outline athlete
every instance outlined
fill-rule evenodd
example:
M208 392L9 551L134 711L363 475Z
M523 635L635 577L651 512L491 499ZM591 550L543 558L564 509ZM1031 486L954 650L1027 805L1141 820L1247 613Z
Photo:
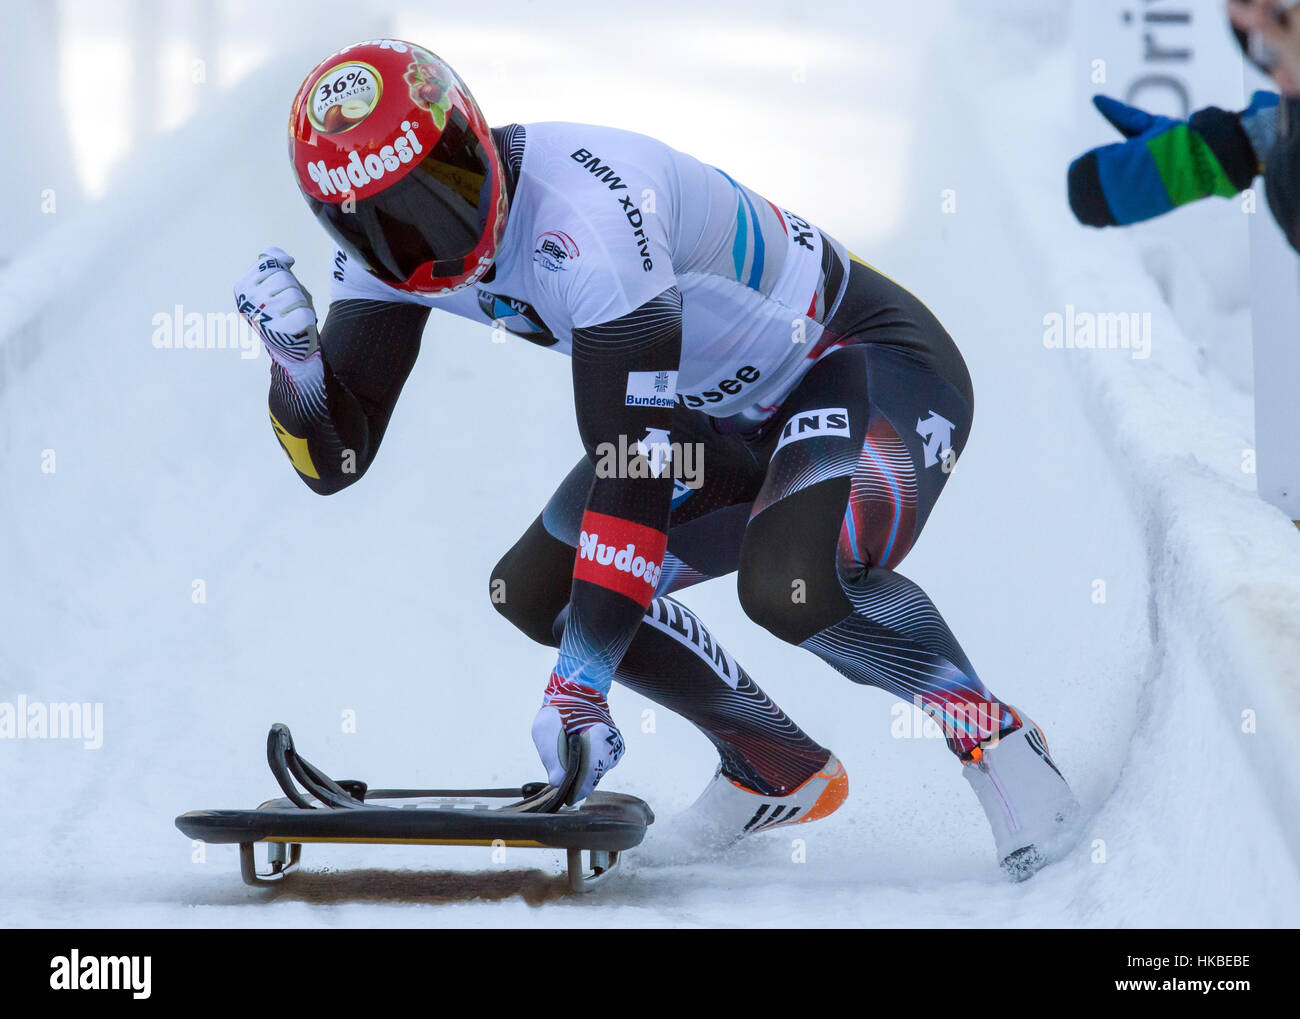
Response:
M291 105L290 148L298 183L314 215L334 241L332 301L323 327L285 252L269 247L235 288L237 304L259 332L271 356L270 421L296 471L313 491L329 495L360 479L373 461L433 308L506 330L571 357L576 414L585 454L489 579L493 604L524 634L558 650L531 733L552 782L564 773L567 738L580 735L583 798L619 760L625 747L606 698L615 681L690 719L718 749L719 768L690 814L721 841L831 814L848 794L843 764L786 716L673 592L736 571L743 610L780 639L806 648L847 677L917 704L939 724L992 824L999 859L1013 878L1025 878L1063 848L1076 804L1036 725L985 687L926 593L898 573L967 440L972 416L971 382L957 347L921 302L808 221L766 200L718 170L638 133L577 124L546 123L490 128L467 88L446 63L418 45L383 39L344 48L311 71Z

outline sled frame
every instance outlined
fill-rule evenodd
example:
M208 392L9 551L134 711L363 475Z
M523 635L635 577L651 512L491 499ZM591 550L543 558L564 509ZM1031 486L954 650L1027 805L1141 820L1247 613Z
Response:
M303 843L268 840L262 843L267 846L267 870L258 871L255 846L259 843L245 842L239 844L241 878L246 885L259 888L280 888L284 880L298 869L302 858ZM566 855L568 886L576 893L588 893L600 888L619 867L621 855L618 851L567 849ZM348 844L359 842L371 844L475 845L486 840L436 840L368 839L364 840L348 840ZM344 840L323 839L314 841L343 845ZM584 851L588 858L588 865L584 866Z
M272 726L267 739L267 761L286 799L268 801L257 809L283 812L312 811L315 818L359 810L400 812L403 808L381 802L386 799L506 799L515 801L491 810L502 815L555 814L571 803L582 767L579 738L570 736L565 777L556 785L536 782L513 788L475 789L369 789L365 781L333 779L297 753L289 728L278 722ZM219 840L238 843L241 878L247 886L278 889L300 866L305 843L489 846L499 844L523 848L565 848L569 889L577 893L590 893L604 884L620 865L620 849L583 846L560 847L532 838L489 838L460 833L444 836L342 834L336 831L317 834L258 833L243 829L245 837ZM258 869L256 845L266 845L266 869ZM644 803L614 793L614 799L631 800L653 817ZM207 812L195 812L178 819L178 826L190 817Z

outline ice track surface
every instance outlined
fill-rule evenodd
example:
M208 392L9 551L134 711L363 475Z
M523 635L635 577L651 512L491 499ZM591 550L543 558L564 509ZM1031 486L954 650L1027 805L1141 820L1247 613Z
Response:
M959 33L939 34L932 6L848 4L835 22L750 30L714 13L646 22L641 44L662 53L612 98L593 85L626 77L617 20L590 4L551 10L534 40L504 36L505 73L481 53L481 32L398 18L395 31L424 40L461 70L494 123L547 119L600 120L661 135L813 220L926 300L961 345L976 383L972 441L904 572L930 592L993 691L1038 720L1090 817L1076 852L1020 887L1003 881L980 809L940 739L894 739L893 698L850 683L807 653L782 645L742 615L729 577L683 595L725 646L802 726L842 757L853 783L850 801L828 821L769 833L721 857L694 852L675 837L673 820L711 777L716 755L690 726L617 687L610 702L630 748L607 785L649 800L660 820L606 891L580 900L563 896L562 854L512 849L501 866L483 849L307 846L303 871L273 901L239 883L235 847L208 847L204 861L171 824L186 808L252 806L274 791L262 754L267 725L289 722L305 754L332 774L389 785L503 785L540 776L528 731L552 657L500 620L487 598L487 574L579 454L566 361L520 341L492 344L489 330L435 315L375 466L357 487L323 500L298 483L271 433L265 410L267 360L227 351L158 351L149 342L156 312L229 310L230 285L263 244L290 250L324 311L329 247L295 192L282 148L283 114L303 67L286 67L182 207L126 238L93 280L74 282L76 308L0 391L1 699L103 702L105 737L98 751L65 741L0 742L0 924L89 926L800 925L1271 925L1293 922L1300 878L1265 791L1234 740L1235 729L1175 625L1153 626L1143 527L1064 358L1040 344L1045 298L1005 212L1005 185L975 132L969 108L924 69L961 59ZM526 62L537 50L593 87L532 90ZM727 55L692 41L732 26L740 43ZM808 55L805 83L789 81L790 52ZM956 189L958 214L940 212L942 189ZM57 473L39 471L44 449L56 450ZM801 137L774 128L799 117Z

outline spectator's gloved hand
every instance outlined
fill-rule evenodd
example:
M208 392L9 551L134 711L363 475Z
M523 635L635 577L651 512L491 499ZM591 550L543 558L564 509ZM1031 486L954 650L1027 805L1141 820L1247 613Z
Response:
M1102 95L1093 97L1095 106L1127 140L1092 149L1072 163L1067 176L1070 207L1081 223L1091 226L1126 225L1158 216L1186 203L1212 195L1230 197L1247 188L1261 167L1238 115L1211 106L1196 112L1186 122L1152 114ZM1257 93L1255 102L1278 101L1269 93Z

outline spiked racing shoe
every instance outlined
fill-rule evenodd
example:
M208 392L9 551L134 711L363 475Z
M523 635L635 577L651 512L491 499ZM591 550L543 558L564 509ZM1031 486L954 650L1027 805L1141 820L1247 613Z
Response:
M683 821L699 838L718 845L734 844L749 835L779 827L818 820L833 813L848 797L849 785L846 769L835 755L831 754L825 765L788 795L767 795L749 788L723 773L720 767L695 803L683 814Z
M1023 881L1070 848L1080 806L1050 755L1044 735L1035 722L1006 707L1014 722L972 749L963 757L963 774L977 796L993 831L999 864L1013 881Z

